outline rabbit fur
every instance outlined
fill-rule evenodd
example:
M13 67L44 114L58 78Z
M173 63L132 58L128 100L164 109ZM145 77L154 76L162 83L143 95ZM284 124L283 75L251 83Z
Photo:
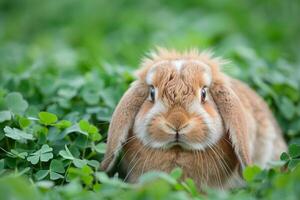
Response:
M199 189L209 186L222 189L237 187L243 184L241 170L246 166L254 164L264 167L268 167L271 161L277 160L282 152L286 150L286 145L278 125L267 105L254 91L245 84L223 73L221 69L224 64L221 58L214 58L211 53L192 50L181 53L174 50L158 49L144 59L137 74L138 78L131 86L122 97L113 114L108 133L107 150L101 165L102 170L108 171L112 168L120 151L124 150L124 155L121 161L127 173L126 179L131 182L136 182L143 173L155 170L169 172L177 166L183 169L183 179L192 177Z

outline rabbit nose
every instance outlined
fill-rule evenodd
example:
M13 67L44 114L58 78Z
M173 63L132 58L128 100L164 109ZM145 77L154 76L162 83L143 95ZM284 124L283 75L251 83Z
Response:
M169 128L170 128L175 131L173 132L179 133L182 128L185 127L188 121L188 117L183 110L180 109L173 112L170 112L166 119L168 123Z

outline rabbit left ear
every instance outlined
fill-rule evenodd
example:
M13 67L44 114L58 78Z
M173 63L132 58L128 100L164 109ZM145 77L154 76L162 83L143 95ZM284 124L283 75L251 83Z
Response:
M136 115L148 95L148 86L144 83L140 81L135 81L131 86L126 92L121 99L114 112L110 124L108 134L107 149L103 160L101 164L101 169L105 171L109 171L113 166L118 154L122 147L122 143L126 141L128 136L129 131L132 129Z
M248 165L251 165L251 159L249 153L249 142L248 135L247 120L244 109L241 102L239 98L230 86L220 82L213 83L210 91L219 111L224 122L225 127L225 131L228 132L236 154L241 164L242 169L243 168Z

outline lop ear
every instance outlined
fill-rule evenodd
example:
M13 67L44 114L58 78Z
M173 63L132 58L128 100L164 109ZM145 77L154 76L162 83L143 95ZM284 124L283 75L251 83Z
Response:
M101 164L101 169L105 171L109 171L113 166L115 162L116 158L122 147L122 143L126 141L129 131L132 129L136 115L148 95L148 86L144 83L140 81L135 81L131 86L125 93L118 104L112 116L108 132L107 147L105 155L103 160Z
M224 83L220 82L216 82L212 84L211 91L212 96L216 104L219 111L224 122L225 127L225 131L228 132L235 152L241 164L242 170L246 166L251 164L251 159L249 153L249 147L248 143L249 143L248 135L247 120L244 109L240 100L236 93L229 86Z

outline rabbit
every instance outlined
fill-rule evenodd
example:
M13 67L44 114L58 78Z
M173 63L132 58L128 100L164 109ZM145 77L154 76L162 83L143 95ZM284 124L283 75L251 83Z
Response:
M225 74L220 70L225 63L221 58L215 57L209 52L200 52L196 50L191 50L184 52L159 48L154 51L142 61L141 67L137 72L137 78L122 97L113 114L108 132L107 147L101 166L102 170L107 171L111 170L120 151L123 150L124 154L121 161L127 173L126 178L129 182L135 183L141 175L149 171L160 171L169 172L176 167L180 167L183 172L182 179L192 178L200 190L206 187L225 189L243 186L242 171L246 166L255 164L264 168L269 166L271 161L279 159L281 153L287 148L280 129L270 110L264 100L245 84Z

